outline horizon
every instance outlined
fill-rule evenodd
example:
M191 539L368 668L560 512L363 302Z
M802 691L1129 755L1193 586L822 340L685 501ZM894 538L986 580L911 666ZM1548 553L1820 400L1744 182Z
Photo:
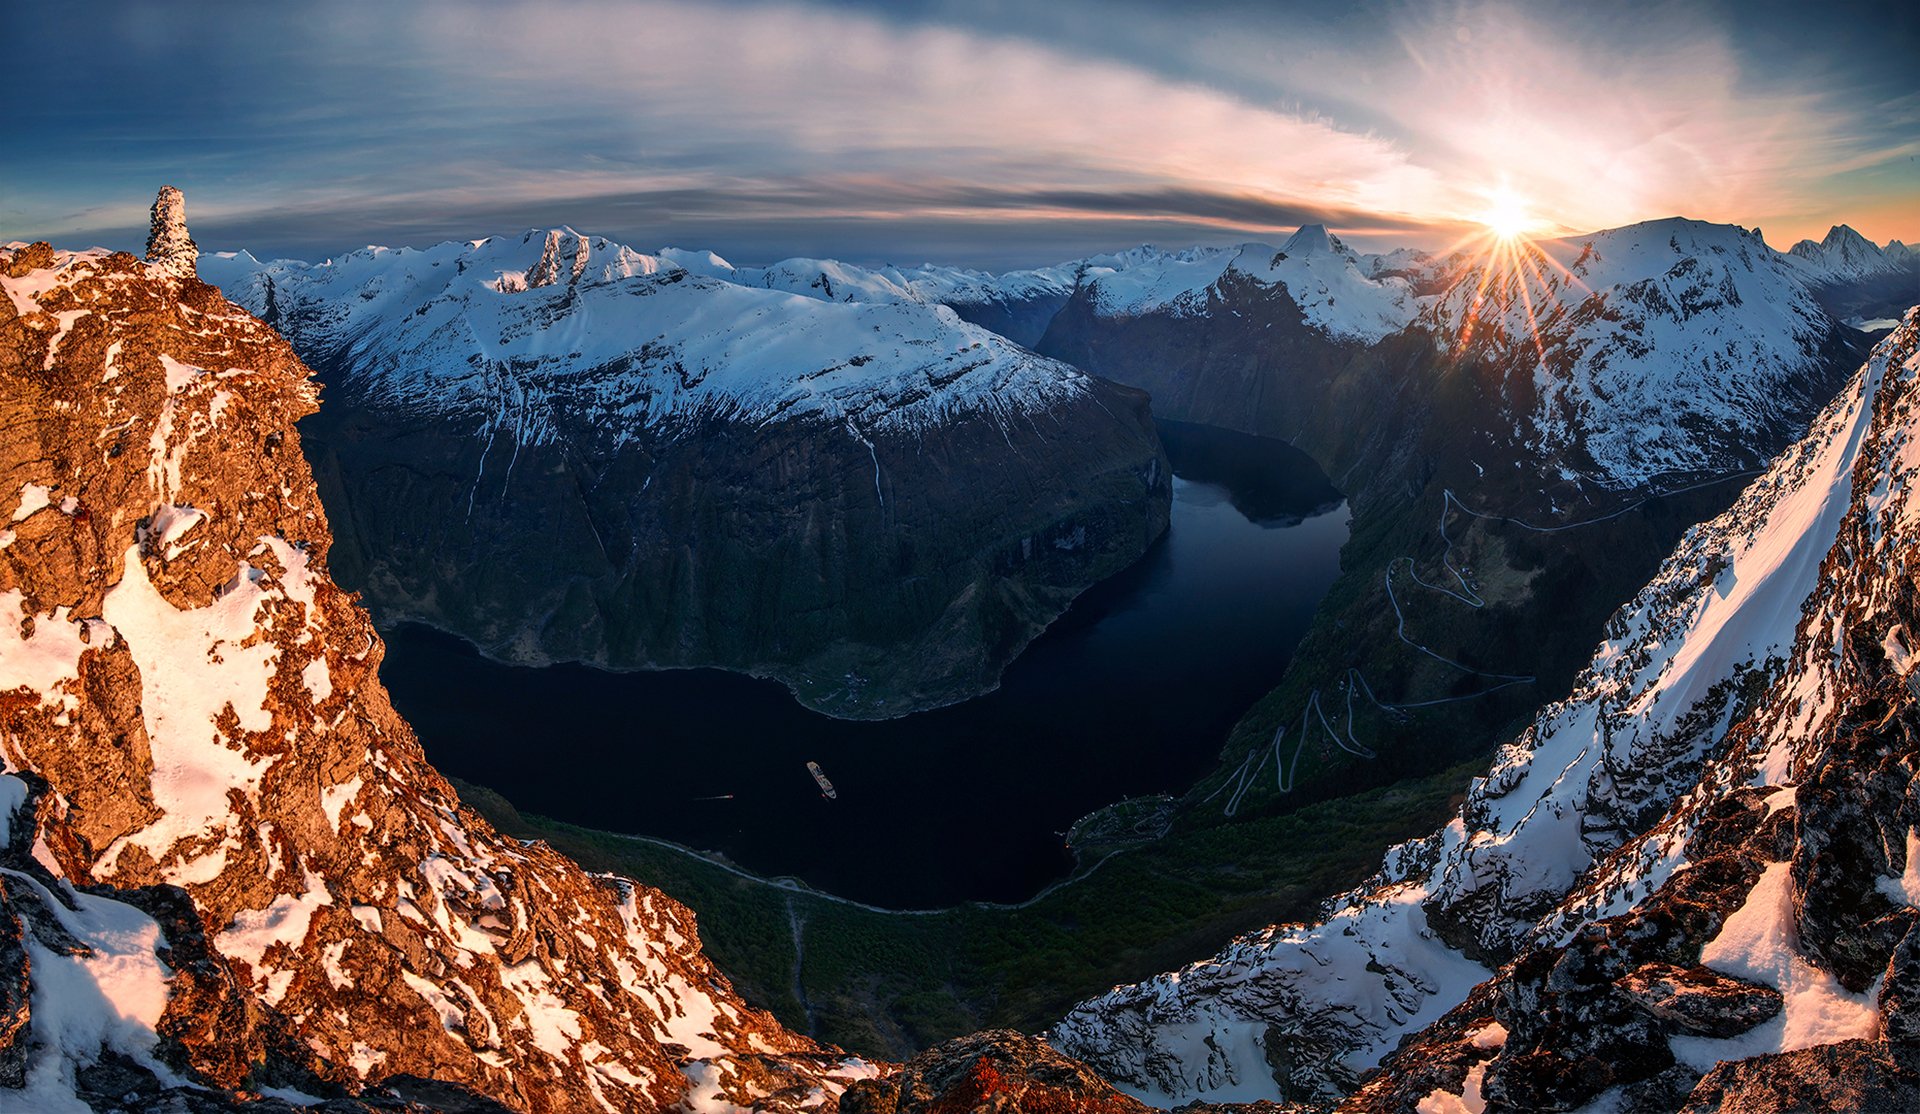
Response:
M263 264L283 260L319 266L362 250L422 250L448 243L479 243L513 236L563 230L582 236L597 237L650 256L669 251L711 251L734 267L763 267L798 258L844 263L873 270L892 268L907 272L923 266L978 270L999 274L1065 265L1098 256L1145 248L1171 253L1194 248L1230 248L1253 244L1278 247L1316 221L1263 239L1233 238L1191 242L1138 242L1105 246L1075 257L1023 262L997 268L980 267L934 258L914 260L851 257L834 255L737 258L703 244L665 243L647 249L597 231L562 222L468 236L453 236L409 242L369 243L300 255L255 252L248 246L201 243L196 234L196 243L202 256L236 256L244 252ZM1750 231L1756 227L1735 222L1710 222L1677 213L1618 226L1551 235L1526 235L1524 241L1574 240L1637 226L1679 220ZM58 250L107 250L141 254L148 229L127 230L120 242L65 246L47 241ZM1373 244L1353 242L1360 237L1379 234L1355 233L1322 225L1328 233L1362 254L1384 254L1413 245L1389 240ZM1767 247L1783 255L1802 242L1819 244L1830 234L1845 228L1866 239L1865 234L1842 221L1820 236L1805 237L1781 246L1762 236ZM1910 243L1896 236L1884 242L1867 241L1883 250L1895 241L1920 249L1920 238ZM196 227L189 198L186 224L190 232ZM6 246L21 246L33 241L16 238L2 242ZM1448 245L1437 249L1417 249L1437 254L1456 246Z
M0 239L138 246L153 190L165 182L185 190L196 235L212 249L316 260L371 244L413 246L565 224L632 245L694 245L746 263L808 255L908 267L922 261L996 270L1038 266L1144 243L1181 247L1279 239L1302 224L1323 223L1362 250L1443 249L1503 204L1538 238L1622 226L1671 215L1760 229L1778 251L1845 223L1876 244L1920 240L1920 101L1909 61L1920 49L1920 15L1891 4L1634 4L1597 13L1574 6L1364 4L1352 11L1210 0L1171 18L1147 3L1047 5L847 2L585 3L552 10L523 3L257 8L218 4L165 14L116 1L8 12L13 42L82 47L95 74L16 126L26 158L0 169ZM159 66L195 74L168 100L147 89Z

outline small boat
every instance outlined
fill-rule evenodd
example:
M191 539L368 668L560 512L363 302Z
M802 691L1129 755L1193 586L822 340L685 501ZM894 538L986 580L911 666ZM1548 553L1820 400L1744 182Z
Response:
M818 763L814 761L808 761L805 766L821 790L823 797L830 800L837 799L837 793L831 781L826 777Z

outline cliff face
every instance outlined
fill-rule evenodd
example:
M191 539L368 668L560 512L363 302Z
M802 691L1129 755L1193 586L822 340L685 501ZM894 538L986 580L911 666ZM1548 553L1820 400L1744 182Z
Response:
M331 535L294 427L317 403L309 372L278 334L196 280L122 254L57 253L40 244L0 249L0 716L0 1080L36 1110L159 1104L161 1092L233 1098L275 1088L326 1097L381 1084L449 1109L488 1098L519 1110L657 1110L692 1094L779 1109L818 1109L866 1067L794 1035L742 1002L701 954L692 914L660 893L623 879L589 875L544 847L498 837L428 765L376 679L382 646L365 613L328 575Z
M1132 563L1166 527L1172 486L1142 395L1038 357L935 306L913 302L845 304L735 284L567 230L414 251L369 250L320 265L206 261L228 292L279 326L328 383L330 405L305 428L329 503L341 511L340 578L365 592L383 622L415 618L466 636L494 656L529 663L571 659L611 667L714 665L777 678L811 706L850 719L892 716L977 695L1084 588Z

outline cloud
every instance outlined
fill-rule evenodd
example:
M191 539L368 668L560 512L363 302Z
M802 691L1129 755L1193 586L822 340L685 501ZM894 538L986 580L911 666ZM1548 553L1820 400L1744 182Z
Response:
M502 9L482 23L465 18L465 9L429 9L421 39L437 48L444 69L462 58L484 58L488 84L546 103L589 104L625 136L602 157L636 167L748 166L755 175L880 175L1038 188L1121 189L1164 186L1399 214L1414 212L1434 183L1395 143L1317 117L1250 103L1216 89L1022 40L942 25L904 26L873 16L793 4L651 3ZM617 42L633 62L614 65L593 43Z
M1309 220L1433 245L1503 182L1557 225L1586 229L1677 213L1801 234L1850 197L1872 197L1893 215L1914 184L1914 94L1866 103L1830 69L1783 67L1734 35L1748 24L1678 6L1363 5L1333 14L1241 5L1183 8L1060 0L1043 6L926 4L849 9L781 0L577 2L185 8L160 33L131 6L123 19L36 6L18 15L23 40L83 42L99 64L20 125L34 161L0 169L0 234L93 236L142 225L151 190L164 179L184 187L197 226L253 234L284 251L568 222L649 243L706 234L764 260L780 245L852 253L819 241L833 231L872 245L889 223L904 244L965 243L969 230L994 252L1135 231L1217 240L1278 234ZM169 98L152 97L145 73L169 64L197 75Z

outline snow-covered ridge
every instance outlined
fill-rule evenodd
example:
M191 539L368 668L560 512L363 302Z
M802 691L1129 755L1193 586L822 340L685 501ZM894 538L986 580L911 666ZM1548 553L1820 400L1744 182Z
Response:
M1512 378L1531 378L1532 407L1511 415L1514 436L1566 478L1609 488L1637 488L1664 474L1721 472L1752 465L1748 451L1755 429L1784 430L1815 401L1807 395L1832 326L1800 274L1751 231L1671 217L1577 237L1531 242L1514 259L1498 254L1475 261L1421 313L1421 322L1454 351L1501 364Z
M258 261L244 252L202 256L201 276L290 335L305 351L342 364L401 404L501 414L524 441L549 434L541 405L568 406L614 432L712 417L748 422L815 419L867 433L925 429L968 413L1002 419L1043 410L1087 390L1085 375L960 320L950 309L909 299L844 304L741 284L711 252L647 255L606 240L561 229L515 237L444 243L424 250L371 248L318 264Z
M1269 1063L1291 1063L1287 1094L1340 1094L1404 1036L1436 1020L1522 945L1563 941L1580 925L1621 912L1662 884L1684 861L1687 824L1660 821L1669 808L1707 794L1701 774L1734 725L1761 710L1773 717L1756 744L1757 784L1786 784L1796 748L1822 732L1838 687L1829 668L1838 631L1804 633L1804 624L1831 621L1820 572L1850 516L1868 515L1884 554L1852 556L1852 567L1886 567L1920 538L1920 502L1908 492L1920 465L1914 426L1920 422L1920 311L1915 311L1814 423L1722 516L1691 529L1651 583L1617 613L1569 698L1547 708L1474 784L1457 820L1434 836L1392 850L1376 879L1329 904L1326 921L1272 928L1241 938L1212 958L1076 1006L1051 1034L1056 1045L1150 1099L1281 1097ZM1881 397L1897 381L1898 409Z
M1877 246L1849 226L1843 224L1832 227L1821 241L1803 240L1789 248L1783 257L1811 282L1822 285L1864 279L1913 267L1917 261L1913 250L1897 240L1892 240L1884 247Z
M1083 277L1097 314L1124 318L1162 311L1184 316L1205 314L1221 283L1238 279L1283 288L1301 309L1308 324L1336 338L1375 342L1413 322L1418 306L1407 281L1398 275L1385 274L1377 257L1361 256L1318 224L1304 226L1279 247L1253 241L1230 248L1198 248L1114 270L1089 265Z

